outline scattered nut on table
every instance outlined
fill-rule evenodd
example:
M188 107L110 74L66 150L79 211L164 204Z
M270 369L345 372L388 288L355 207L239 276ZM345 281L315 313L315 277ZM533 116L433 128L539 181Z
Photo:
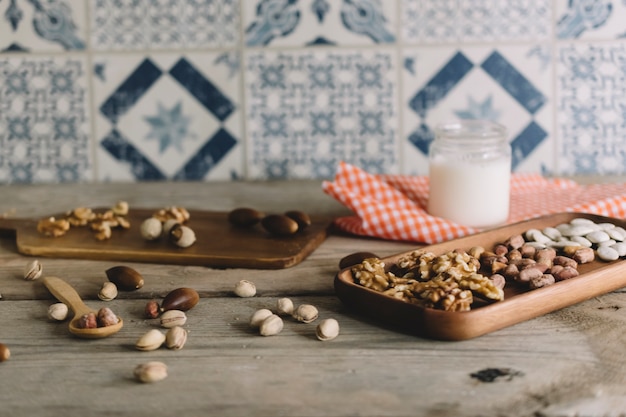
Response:
M283 315L290 316L293 314L294 306L293 302L291 299L287 298L284 297L277 300L277 304L276 308L278 316L279 315Z
M180 287L169 292L164 298L161 304L161 311L176 310L187 311L194 307L199 301L199 295L197 291L191 288L185 287Z
M170 230L168 235L171 242L182 248L186 248L192 246L196 241L196 236L194 231L190 227L180 224L175 224Z
M256 295L256 285L252 281L246 280L241 280L235 285L234 292L237 296L244 298L247 297L252 297Z
M295 309L293 313L293 318L301 322L306 323L310 323L316 320L319 314L318 310L315 306L308 304L302 304Z
M11 354L9 349L5 344L1 343L0 344L0 362L3 362L9 359Z
M141 236L145 239L150 241L158 239L161 235L163 231L163 226L162 222L158 219L154 217L146 218L141 224L140 229Z
M133 291L142 288L144 284L144 278L139 272L134 269L127 266L116 266L106 270L105 272L108 279L116 285L119 290L126 291Z
M103 284L98 294L98 298L103 301L111 301L115 299L118 295L118 290L116 284L110 281L103 282Z
M284 324L283 319L274 313L266 318L262 321L259 327L259 333L263 336L271 336L279 334L283 330Z
M54 303L48 307L47 315L49 319L57 321L63 321L67 318L69 313L69 309L67 305L63 303Z
M158 349L162 346L166 339L166 335L158 329L151 329L140 337L135 344L135 349L142 351L152 351Z
M316 329L316 335L319 340L324 341L332 340L338 336L340 328L339 329L339 324L337 320L332 318L328 318L321 321L318 325Z
M263 309L256 310L251 316L249 321L250 327L257 328L259 328L262 322L267 318L273 314L271 310L263 308Z
M150 362L144 363L136 366L133 372L134 377L139 381L143 383L151 383L160 381L164 379L168 376L168 370L167 365L162 362L156 361L152 361Z
M146 303L146 305L144 311L146 317L152 319L154 319L158 317L161 313L161 308L159 304L156 300L151 300Z
M171 328L177 326L181 326L185 324L187 320L187 317L184 311L178 310L169 310L162 313L160 317L160 322L161 326L167 328Z
M165 344L167 348L174 350L179 350L183 348L187 340L188 334L187 330L179 326L174 326L167 331L165 340Z
M30 281L35 280L41 277L43 270L42 264L37 260L33 260L26 265L24 272L24 279Z

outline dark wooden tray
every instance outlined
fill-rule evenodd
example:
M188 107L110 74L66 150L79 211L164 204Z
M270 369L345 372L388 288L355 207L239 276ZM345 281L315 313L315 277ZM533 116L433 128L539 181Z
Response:
M312 224L302 231L287 237L271 236L258 225L251 228L236 228L227 221L228 212L189 210L191 216L188 225L195 231L197 239L195 244L187 248L179 248L164 239L149 242L142 237L139 230L141 222L157 210L141 208L130 210L126 217L131 223L130 229L113 229L111 238L104 241L97 241L89 227L73 227L62 237L47 237L37 232L38 219L0 218L0 231L15 236L18 251L23 254L43 257L92 259L204 266L224 268L243 268L278 269L290 267L299 263L318 247L325 239L332 219L311 216ZM94 208L94 211L105 211L100 208ZM57 219L64 216L56 214Z
M626 286L626 263L622 259L612 262L606 262L599 260L579 266L580 276L556 283L550 286L534 290L525 289L521 286L509 283L505 287L505 297L503 301L474 308L466 312L450 312L423 307L405 302L364 287L354 282L349 268L341 270L335 277L334 284L337 296L350 308L383 324L424 337L441 340L462 340L477 337L563 308ZM626 221L597 215L574 213L559 213L513 224L442 243L422 248L438 255L457 248L466 249L479 245L488 248L515 234L534 228L540 229L568 222L574 218L585 217L597 223L609 222L626 228ZM405 252L383 259L387 265L394 263L401 257L410 252Z

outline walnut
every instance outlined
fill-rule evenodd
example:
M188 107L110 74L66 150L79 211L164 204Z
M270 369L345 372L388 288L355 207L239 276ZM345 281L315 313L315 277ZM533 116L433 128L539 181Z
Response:
M473 298L472 291L461 289L456 281L452 280L433 279L425 282L416 282L413 287L413 291L424 303L425 307L433 308L448 311L469 311Z
M385 270L385 263L377 258L367 258L360 263L352 267L352 271L354 276L358 281L360 285L379 291L383 291L390 287L390 282L387 276L388 274Z
M50 217L45 219L41 219L38 223L37 228L38 232L47 236L58 237L64 235L70 228L70 224L68 220L64 219L57 219L54 217Z
M85 226L96 217L95 213L90 208L84 207L78 207L73 210L68 214L67 219L72 226Z
M466 290L470 290L474 294L481 295L489 300L500 301L504 299L504 293L502 288L501 288L490 278L477 273L473 273L464 277L463 277L458 281L459 287Z
M176 220L180 223L184 223L190 219L190 214L185 208L181 207L172 206L161 209L156 212L152 214L152 217L159 219L162 223L170 219Z

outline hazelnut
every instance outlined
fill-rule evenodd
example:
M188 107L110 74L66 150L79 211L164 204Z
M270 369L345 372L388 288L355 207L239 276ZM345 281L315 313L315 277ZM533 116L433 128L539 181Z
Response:
M154 319L158 317L161 312L161 309L158 302L155 300L151 300L146 304L145 309L145 314L147 318Z
M181 326L185 324L187 319L186 315L183 311L177 310L169 310L162 313L160 321L162 327L171 328L177 326Z
M142 364L138 365L134 370L133 374L136 379L141 382L145 383L149 383L161 381L167 377L167 367L164 363L157 361L152 361Z
M316 329L316 335L318 339L322 341L326 341L331 340L337 337L339 333L339 325L336 319L329 318L324 320L319 323Z
M166 339L166 335L157 329L151 329L137 340L135 344L136 349L142 351L151 351L160 348Z
M114 325L119 322L119 318L115 315L111 309L107 307L102 307L104 308L99 309L96 316L97 320L98 327L104 327Z
M156 240L161 236L163 228L161 221L153 217L145 219L142 223L140 227L140 231L143 238L147 240Z
M9 359L10 357L10 351L8 347L5 344L1 343L0 344L0 362L3 362Z
M41 277L42 273L42 267L41 263L37 260L33 260L33 261L27 264L24 271L24 279L30 281L35 280Z
M263 320L260 325L259 331L262 336L269 336L276 335L282 331L284 324L282 319L278 315L272 314Z
M240 280L235 286L234 292L237 296L245 298L246 297L252 297L256 295L256 287L254 283L248 280Z
M76 327L78 328L85 329L97 328L98 327L96 314L92 312L91 312L81 316L76 323Z
M47 314L48 318L52 320L61 321L65 320L68 316L69 310L67 305L63 303L56 303L49 306Z

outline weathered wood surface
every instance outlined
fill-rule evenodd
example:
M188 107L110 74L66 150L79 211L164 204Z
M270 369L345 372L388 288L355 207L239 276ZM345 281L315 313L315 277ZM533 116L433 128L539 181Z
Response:
M124 327L116 336L102 340L80 340L68 334L67 323L51 323L46 317L47 306L54 301L39 281L27 282L21 278L25 264L33 258L19 255L9 236L0 239L0 341L11 348L12 357L0 365L0 416L116 415L121 416L221 415L226 416L488 416L616 416L626 414L626 293L623 289L475 339L459 342L437 342L386 329L346 309L334 295L333 280L340 257L360 249L386 256L411 249L415 244L332 235L303 263L284 270L215 269L157 264L129 264L143 273L147 283L139 292L123 293L108 305L126 320ZM269 210L292 208L334 215L348 214L344 208L322 193L318 182L201 184L122 184L59 186L3 186L0 213L15 210L16 215L35 216L78 206L102 206L123 198L138 206L184 205L189 208L225 210L244 205ZM138 352L132 347L139 336L157 324L143 318L144 302L182 285L196 288L203 298L189 314L187 346L179 351ZM341 325L341 335L330 343L315 339L315 324L301 324L286 318L283 333L273 337L258 336L247 324L250 313L259 308L272 307L281 296L291 297L295 303L312 303L320 309L320 318L335 317ZM72 284L91 306L105 304L95 296L105 278L104 271L116 263L103 261L44 259L44 274L60 276ZM136 364L159 359L169 366L169 377L162 382L147 385L134 382L131 373ZM244 277L257 283L258 296L246 300L231 295L235 283ZM488 368L509 369L512 377L483 383L470 375Z

